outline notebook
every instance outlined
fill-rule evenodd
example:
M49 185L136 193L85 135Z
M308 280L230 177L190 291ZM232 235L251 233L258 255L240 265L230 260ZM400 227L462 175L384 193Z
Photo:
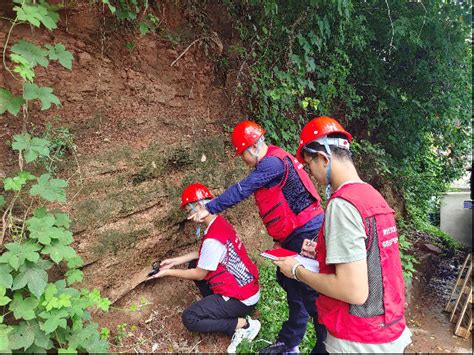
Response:
M319 273L319 262L314 259L308 258L301 255L293 251L287 249L281 248L277 248L275 249L267 250L259 254L264 257L268 258L272 260L275 260L281 257L294 257L298 261L307 269L313 272Z
M277 249L273 249L267 250L260 254L262 256L268 258L272 260L275 260L281 257L287 257L291 256L295 257L299 254L295 252L287 249L281 248L275 248Z

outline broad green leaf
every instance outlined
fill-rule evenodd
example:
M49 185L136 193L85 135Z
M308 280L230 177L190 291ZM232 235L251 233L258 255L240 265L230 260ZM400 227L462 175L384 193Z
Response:
M110 300L106 298L102 298L99 290L98 289L94 289L91 291L87 289L83 289L81 290L83 294L83 295L87 297L89 299L91 306L94 306L104 311L108 311L111 302Z
M14 9L17 13L18 20L22 21L26 21L33 25L33 26L38 27L40 26L41 15L35 6L31 6L23 3L21 7L14 7Z
M24 299L20 292L15 292L13 301L8 308L13 311L14 318L18 320L20 319L29 320L36 318L35 310L39 303L38 299L34 297L28 297Z
M109 310L109 308L112 303L108 298L102 298L97 305L97 308L105 312L108 312Z
M35 337L34 344L41 348L45 349L49 349L52 348L52 343L50 339L50 336L45 333L40 327L40 324L37 322L39 321L35 321L31 323L31 327Z
M20 96L16 96L12 95L9 91L3 88L0 88L0 114L4 114L7 111L13 115L16 116L20 110L24 102L24 99Z
M40 259L36 264L39 268L44 270L48 270L55 264L51 262L51 261L43 259Z
M25 349L29 347L33 344L34 340L34 333L31 326L29 326L27 322L23 321L17 326L14 326L12 330L9 335L10 349L14 350L21 349L21 348Z
M26 266L21 269L19 274L14 278L13 283L12 289L15 290L23 288L27 285L30 292L38 298L40 298L44 291L46 287L48 280L48 275L46 271L40 268L36 264Z
M69 346L76 348L83 349L87 352L93 353L102 352L108 352L108 346L106 341L101 339L97 327L99 326L95 323L90 323L82 329L72 334L69 340Z
M116 7L111 4L110 1L111 0L102 0L102 3L108 6L108 7L112 14L115 14L116 10Z
M40 0L39 2L41 6L42 6L46 9L48 18L43 20L44 25L49 29L53 29L55 28L50 28L52 24L57 25L58 22L60 18L58 11L61 8L60 5L54 5L45 0ZM48 27L47 25L49 22L50 26Z
M36 177L30 173L25 171L21 171L16 176L12 178L8 178L4 179L4 189L7 191L11 190L16 191L20 191L21 189L27 181L34 180L36 179Z
M31 67L23 65L18 65L16 66L15 66L13 71L19 74L24 80L28 82L32 82L33 81L35 77L35 73L33 69ZM22 99L23 104L25 102L23 98Z
M68 214L66 213L56 213L54 214L55 218L55 225L59 227L69 228L71 222Z
M67 324L65 317L68 317L68 312L64 310L54 310L50 312L44 312L40 313L40 317L47 320L41 325L40 324L41 329L45 331L46 335L54 331L59 327L66 328Z
M81 320L80 326L78 325L79 328L82 328L82 322L83 318L84 320L88 319L88 313L86 310L90 305L88 301L88 300L83 297L82 297L78 299L76 298L70 310L68 310L73 317L76 317Z
M18 65L14 67L14 72L17 72L25 81L29 81L29 82L33 81L33 80L35 76L34 65L24 57L18 54L12 53L10 57L12 61Z
M10 302L11 300L12 299L6 296L5 297L6 289L6 288L0 286L0 306L4 306Z
M74 295L68 293L68 289L63 289L61 294L57 296L58 290L55 284L49 284L45 291L44 295L45 299L42 305L45 306L47 312L55 308L58 309L63 308L72 307L71 299Z
M8 304L8 302L9 304L11 300L12 299L6 296L0 296L0 306L4 306Z
M46 301L48 301L50 300L57 294L58 290L55 284L51 283L49 283L46 288L44 293L44 297Z
M48 215L42 218L32 217L26 221L27 227L30 232L30 237L34 239L38 239L39 242L45 245L49 245L51 241L51 235L54 227L55 219L53 215Z
M54 9L42 0L39 4L29 5L31 4L22 3L22 7L18 6L14 7L14 9L17 13L17 18L21 21L25 21L31 23L33 26L38 27L42 24L48 29L51 30L57 28L57 23L59 19L59 15L51 10Z
M83 266L84 263L81 257L79 256L77 256L72 258L67 261L67 265L69 269L79 268L79 267Z
M47 51L31 43L24 40L20 40L14 44L11 48L11 52L20 56L30 63L30 65L32 68L38 64L44 67L48 67Z
M51 176L48 174L44 174L39 177L38 184L32 186L29 193L33 196L39 195L43 198L49 201L53 201L66 202L66 197L64 189L68 184L65 180L59 179L51 179Z
M40 218L44 217L49 214L48 209L47 211L46 207L42 207L35 209L35 211L33 213L34 217L36 217Z
M47 350L45 348L38 346L35 343L25 350L25 353L32 354L47 354ZM48 348L52 348L52 345L51 346ZM52 343L50 340L50 344L52 344ZM48 338L49 340L49 335Z
M57 44L53 46L52 45L48 45L44 46L48 49L48 53L50 60L58 60L61 65L70 70L72 69L72 64L73 56L70 52L66 50L63 44Z
M58 305L63 308L71 307L72 306L71 299L71 295L64 293L60 295L58 299Z
M4 252L2 256L2 260L3 262L7 261L15 270L18 270L20 266L24 264L26 260L36 263L39 259L38 250L42 248L35 243L31 242L21 243L9 243L4 246L9 250Z
M0 287L6 288L10 288L12 286L13 278L11 274L10 274L12 270L11 266L8 264L0 264Z
M0 195L0 208L2 208L5 204L6 203L5 199L3 195Z
M50 256L51 260L52 260L57 264L64 259L69 259L76 256L76 252L75 251L72 247L68 246L56 241L53 241L51 245L46 245L41 252Z
M30 100L39 99L41 102L41 110L45 110L50 108L52 103L56 105L56 106L60 106L60 102L57 96L53 95L53 89L48 87L39 87L33 83L25 83L24 86L23 98L26 100Z
M12 178L8 178L4 179L4 187L5 191L20 191L25 181L20 180L16 177Z
M139 31L141 36L143 36L150 32L150 28L146 22L142 21L140 21L139 24Z
M6 352L10 350L9 341L9 334L14 328L10 326L4 324L0 324L0 352L2 353Z
M71 285L77 282L82 282L83 280L83 272L77 269L74 269L67 271L65 274L68 286L69 285Z
M65 349L63 348L59 348L58 350L58 354L77 354L77 350L73 349L75 348L69 347Z
M68 245L72 243L73 241L73 236L72 232L61 227L52 227L51 230L50 237L53 239L57 239L61 244Z
M50 152L49 148L50 144L51 144L49 140L36 137L32 137L29 133L22 134L14 136L14 141L12 144L12 150L24 151L25 159L27 163L33 162L35 160L39 157L48 157Z

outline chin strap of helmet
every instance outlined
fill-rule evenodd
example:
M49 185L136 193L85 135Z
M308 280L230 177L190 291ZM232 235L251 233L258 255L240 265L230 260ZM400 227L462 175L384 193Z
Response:
M259 154L261 149L261 145L264 141L265 139L263 135L258 139L257 143L257 146L256 153L253 153L251 149L251 147L247 148L247 149L251 155L255 158L257 164L258 162Z
M331 180L332 164L332 152L330 148L329 142L332 142L333 139L329 139L326 135L324 138L317 140L317 142L322 144L325 148L327 154L328 162L328 166L326 170L326 191L325 189L326 198L329 199L332 193ZM322 153L319 151L311 148L306 145L303 149L311 153L315 154Z

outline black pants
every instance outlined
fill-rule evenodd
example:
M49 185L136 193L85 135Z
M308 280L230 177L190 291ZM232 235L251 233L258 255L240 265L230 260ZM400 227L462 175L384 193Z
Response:
M182 317L183 322L186 328L193 332L212 333L216 332L231 335L235 332L238 320L238 318L242 318L252 312L256 305L248 306L236 299L230 297L226 302L221 295L213 294L206 281L195 281L203 297L201 300L191 305L183 312ZM189 268L195 268L198 260L194 260L189 263Z
M286 291L289 310L289 315L288 320L284 322L282 328L279 333L277 341L282 341L287 346L291 348L300 344L304 336L309 317L313 318L314 325L317 338L316 344L311 353L326 353L324 342L326 340L327 332L326 328L318 322L318 316L315 301L319 294L315 290L303 283L291 278L288 278L277 269L276 277L279 284ZM282 245L285 248L300 253L304 239L311 239L313 235L300 234L292 237L284 241Z

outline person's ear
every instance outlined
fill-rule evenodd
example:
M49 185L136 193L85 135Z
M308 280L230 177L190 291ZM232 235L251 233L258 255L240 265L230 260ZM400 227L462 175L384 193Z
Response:
M320 152L319 151L318 158L322 159L323 165L326 168L329 164L330 160L329 157L326 153Z

